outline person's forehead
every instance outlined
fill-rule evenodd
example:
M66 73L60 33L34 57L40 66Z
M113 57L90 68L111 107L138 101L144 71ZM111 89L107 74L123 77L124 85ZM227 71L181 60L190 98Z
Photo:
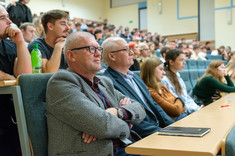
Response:
M68 19L63 17L63 18L57 20L56 22L61 23L61 22L65 22L68 23Z
M99 46L98 42L92 37L83 37L84 42L84 46L94 45L95 46Z
M8 15L7 10L6 12L5 8L0 5L0 16L7 15Z
M35 30L37 29L33 26L29 25L26 27L26 30Z

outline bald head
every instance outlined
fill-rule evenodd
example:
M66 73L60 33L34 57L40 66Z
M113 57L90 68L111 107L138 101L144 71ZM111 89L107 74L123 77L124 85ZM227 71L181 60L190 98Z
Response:
M86 32L75 32L71 34L66 38L65 47L65 52L67 52L67 51L72 49L75 48L81 47L85 45L88 39L89 40L91 38L95 39L93 38L95 37L91 34Z
M120 49L120 45L126 45L127 43L123 38L117 37L111 37L107 39L103 42L103 45L102 43L103 51L102 58L103 62L104 62L108 64L109 64L109 60L108 53L112 52L110 51L115 51Z

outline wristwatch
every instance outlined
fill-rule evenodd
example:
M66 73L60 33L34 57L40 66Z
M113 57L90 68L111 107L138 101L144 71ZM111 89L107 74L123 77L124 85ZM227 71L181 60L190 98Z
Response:
M116 110L117 108L117 112L118 118L123 119L124 115L122 109L121 109L117 107Z

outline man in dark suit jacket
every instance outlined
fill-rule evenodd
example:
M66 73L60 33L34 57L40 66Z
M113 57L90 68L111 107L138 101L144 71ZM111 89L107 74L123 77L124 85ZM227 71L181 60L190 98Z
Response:
M128 44L124 39L117 37L113 37L105 40L102 45L104 49L102 56L103 60L109 66L104 73L104 75L110 78L114 82L114 87L128 97L141 103L144 107L146 111L146 118L138 125L133 126L133 130L135 130L141 137L145 137L161 129L162 128L171 124L174 122L164 111L157 103L155 103L150 94L144 83L139 76L130 71L129 72L129 68L133 63L133 58L134 54L132 50L130 50Z
M46 98L47 106L46 108L47 112L48 136L49 140L48 147L48 155L53 155L96 156L125 156L124 147L123 143L127 143L130 133L130 125L135 125L140 123L145 117L145 112L141 104L126 97L122 93L115 89L110 79L103 76L94 76L101 68L100 62L101 58L101 54L103 50L96 41L93 35L87 32L74 32L67 38L65 46L65 53L69 68L66 70L60 70L52 76L48 83Z

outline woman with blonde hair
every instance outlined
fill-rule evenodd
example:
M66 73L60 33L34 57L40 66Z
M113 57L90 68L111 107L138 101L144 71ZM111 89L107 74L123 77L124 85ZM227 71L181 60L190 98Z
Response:
M163 78L161 82L161 83L169 89L174 96L181 98L181 99L185 104L185 108L186 106L185 112L186 114L190 114L200 109L202 107L199 107L189 95L187 92L186 86L183 80L178 72L179 70L183 70L185 65L185 55L181 50L175 49L171 49L166 53L166 57L165 58L166 62L164 63L166 75Z
M35 17L33 20L33 24L35 25L36 31L36 38L42 38L40 37L44 36L44 30L41 22L41 18L39 17Z
M151 95L155 102L159 104L166 113L174 120L178 120L186 116L185 111L185 107L184 103L180 98L176 98L169 90L169 89L162 84L160 83L165 73L163 64L161 60L155 57L150 58L146 59L141 68L140 76L145 83Z
M232 80L233 83L235 83L235 61L231 61L229 62L228 62L226 66L225 66L227 74L229 75L231 80Z
M228 57L228 62L232 62L235 61L235 51L233 51L228 54L229 58Z
M136 59L138 60L140 67L144 61L150 56L149 45L148 47L147 43L140 43L139 46L140 51L140 55L139 58Z
M227 74L225 69L224 62L220 60L213 60L209 65L204 75L199 79L197 83L193 89L193 94L203 101L204 105L207 105L211 103L221 97L219 93L222 92L220 91L229 93L230 92L235 92L235 88L233 83L230 78ZM227 83L226 85L224 82L224 77Z
M149 42L148 44L150 53L150 57L157 57L156 53L155 52L155 44L153 42Z

